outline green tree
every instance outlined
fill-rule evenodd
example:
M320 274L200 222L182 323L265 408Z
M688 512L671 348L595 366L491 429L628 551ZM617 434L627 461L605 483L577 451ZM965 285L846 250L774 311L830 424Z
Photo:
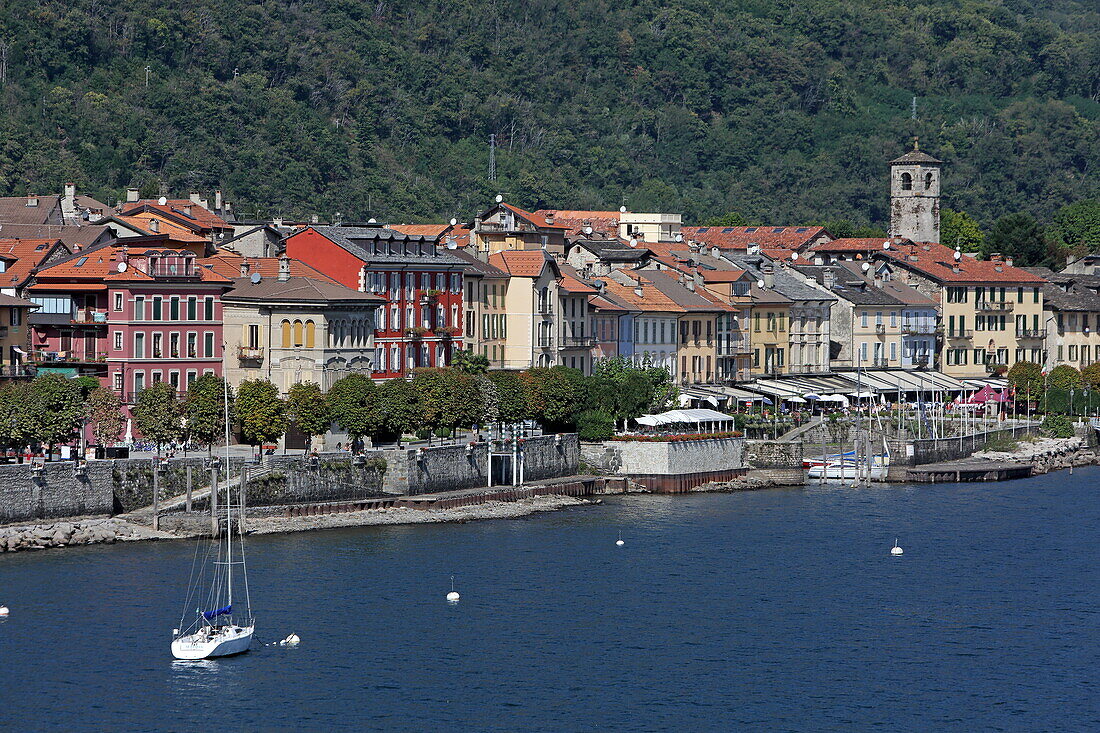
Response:
M597 410L587 410L578 414L576 420L578 436L583 441L599 442L609 440L614 433L615 425L615 419L607 413Z
M711 227L734 227L749 226L748 220L740 213L731 211L723 215L709 218L705 221L704 226Z
M1088 388L1094 390L1100 389L1100 362L1094 362L1081 369L1081 375L1083 384Z
M964 252L982 252L985 237L978 223L965 212L957 211L947 208L941 208L941 233L940 242L948 247L960 249Z
M134 424L143 439L151 441L156 445L158 455L163 447L182 438L184 431L181 403L173 386L166 382L156 382L140 392L133 410Z
M474 375L484 374L488 371L489 361L485 355L476 353L472 350L456 350L453 355L451 366L456 369L464 373Z
M207 446L211 453L213 446L224 440L226 423L225 416L227 384L222 377L211 374L205 374L194 380L183 397L182 409L189 438ZM234 400L233 389L228 389L230 420L232 424L234 417Z
M1083 385L1081 372L1071 366L1063 364L1057 366L1052 369L1048 376L1047 381L1050 387L1065 390L1079 388Z
M27 408L33 401L31 383L23 381L9 382L0 388L0 445L20 447L37 440L37 427L33 411Z
M530 369L522 373L521 378L523 382L526 401L534 418L540 421L547 430L567 429L572 426L574 417L582 405L586 392L583 375L577 370L559 365L547 368L543 367Z
M304 382L293 385L289 390L286 404L288 421L311 438L315 436L324 434L330 425L331 419L326 399L318 384L310 382Z
M346 431L353 440L377 433L384 423L384 416L381 412L377 387L367 375L352 373L338 380L331 386L326 394L326 399L331 417L342 430Z
M1017 399L1022 400L1028 397L1035 399L1042 396L1044 388L1044 379L1041 365L1027 361L1021 361L1015 363L1008 371L1006 376L1010 384L1015 387Z
M1100 251L1100 198L1092 198L1065 205L1055 212L1051 226L1051 237L1059 247L1081 253Z
M470 426L479 421L483 412L483 406L476 382L471 376L452 368L420 369L415 372L412 383L418 397L422 424L426 427L436 430Z
M382 422L378 435L383 439L396 440L401 438L403 434L415 434L422 426L422 411L417 390L410 382L404 379L390 379L378 386L378 399Z
M84 413L84 401L81 386L74 381L56 374L47 374L36 377L31 383L30 399L25 408L34 425L33 437L48 446L69 441L73 438L81 424Z
M516 422L526 419L530 416L530 409L526 399L526 394L524 384L519 374L515 372L498 370L488 372L486 376L493 384L495 391L497 412L496 419L503 422Z
M107 447L113 446L120 436L125 426L122 401L113 390L98 386L90 392L86 401L86 416L93 428L93 434L97 444Z
M1018 213L1005 216L997 220L990 232L983 249L983 254L986 258L993 253L1000 253L1006 256L1015 257L1015 266L1038 266L1047 264L1049 259L1046 241L1042 228L1033 217L1025 213Z
M250 445L257 446L276 441L285 434L287 426L286 405L274 384L267 380L257 379L242 381L238 388L235 404L237 418L240 426L242 439Z

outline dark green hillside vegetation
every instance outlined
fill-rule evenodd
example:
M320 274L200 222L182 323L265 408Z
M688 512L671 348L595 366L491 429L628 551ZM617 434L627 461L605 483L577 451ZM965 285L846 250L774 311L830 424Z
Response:
M129 184L150 195L222 188L242 215L374 216L393 221L468 215L499 191L526 207L618 207L680 211L692 222L736 211L753 220L783 223L844 220L856 231L886 220L885 161L901 153L913 135L947 163L944 205L966 213L988 231L1002 215L1024 212L1047 225L1064 205L1100 196L1100 12L1094 2L1005 0L803 0L678 0L638 2L511 0L453 2L326 0L128 0L124 2L4 0L0 13L0 194L53 191L72 178L83 191L114 201ZM489 134L498 136L498 181L487 181Z

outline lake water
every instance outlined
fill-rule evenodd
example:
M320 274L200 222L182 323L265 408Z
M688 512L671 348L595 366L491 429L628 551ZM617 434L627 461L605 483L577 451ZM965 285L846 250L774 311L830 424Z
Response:
M190 542L142 543L0 556L0 598L13 612L0 626L0 729L51 730L630 730L1100 730L1097 531L1100 524L1097 468L1005 483L847 489L814 487L724 495L614 497L601 506L510 520L464 524L350 529L255 538L249 542L250 576L261 641L274 641L296 631L304 641L298 649L263 647L241 657L202 663L174 663L169 656L170 633L178 618L193 552ZM444 602L452 572L463 599L456 607ZM900 559L888 555L896 535L906 551ZM621 529L626 546L613 544Z

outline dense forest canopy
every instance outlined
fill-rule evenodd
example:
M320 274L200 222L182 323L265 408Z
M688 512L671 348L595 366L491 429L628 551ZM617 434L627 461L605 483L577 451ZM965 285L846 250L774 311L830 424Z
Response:
M1066 204L1100 195L1100 10L1092 0L648 0L468 0L457 2L398 0L126 0L4 0L0 13L0 195L57 192L66 179L100 199L115 201L130 184L150 195L222 188L243 217L310 214L405 221L468 217L499 192L526 207L597 208L680 211L692 222L731 211L776 224L839 219L880 226L888 219L885 162L903 152L917 134L924 148L946 161L944 206L967 212L985 227L1006 213L1025 212L1045 221ZM498 139L497 181L487 180L489 134Z

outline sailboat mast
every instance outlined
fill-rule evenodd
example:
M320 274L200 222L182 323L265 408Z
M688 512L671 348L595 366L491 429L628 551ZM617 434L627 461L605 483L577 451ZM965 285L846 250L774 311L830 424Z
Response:
M225 472L227 525L225 534L226 540L227 582L227 591L228 599L227 606L232 607L232 541L233 527L231 506L232 492L229 485L230 477L229 443L230 437L228 404L229 400L227 377L223 376L224 411L225 433Z

